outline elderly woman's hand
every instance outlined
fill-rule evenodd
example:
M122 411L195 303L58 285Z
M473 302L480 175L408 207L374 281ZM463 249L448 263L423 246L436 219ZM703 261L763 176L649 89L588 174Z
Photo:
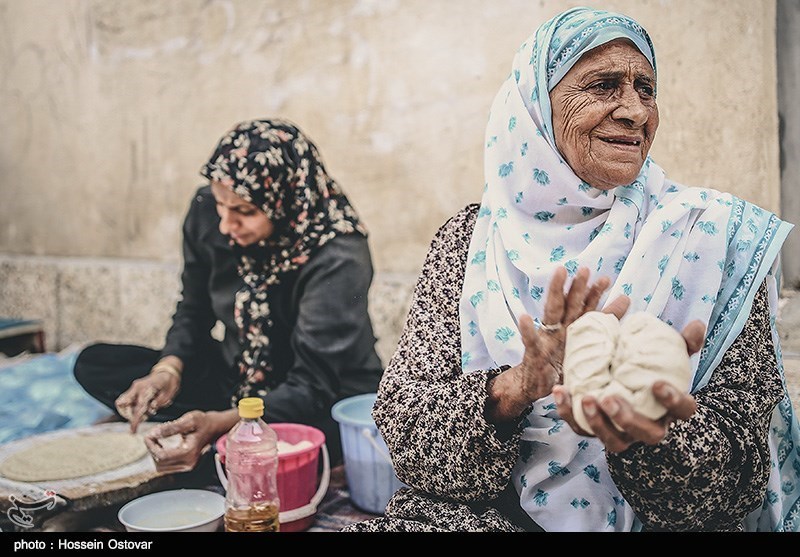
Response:
M589 287L589 268L579 268L566 296L563 291L567 276L566 268L560 267L555 272L549 286L541 327L537 329L529 315L522 315L519 321L519 328L525 349L522 361L519 365L506 370L491 381L488 386L489 396L486 412L488 420L494 424L516 419L532 402L550 394L554 386L562 382L562 364L564 356L566 329L571 323L587 312L596 310L599 300L610 285L610 279L603 277ZM620 296L602 310L622 318L631 301L625 296Z
M690 394L679 391L664 381L656 381L652 388L655 397L668 411L661 419L653 420L636 412L628 401L618 396L609 396L599 401L594 396L585 396L582 401L583 412L596 437L604 443L607 451L614 453L623 451L636 442L641 442L651 445L659 444L666 436L670 425L675 420L687 419L695 413L697 406L695 398ZM578 425L573 415L571 399L567 390L562 384L553 388L553 394L558 407L558 414L569 423L573 430L582 435L591 436ZM705 325L699 321L693 321L686 326L682 332L690 356L702 348L705 335Z

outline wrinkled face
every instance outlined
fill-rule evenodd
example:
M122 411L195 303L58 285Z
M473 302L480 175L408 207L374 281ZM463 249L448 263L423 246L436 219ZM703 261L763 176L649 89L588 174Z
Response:
M216 202L216 208L220 218L219 230L224 235L228 235L240 246L248 246L270 237L274 230L273 224L266 214L256 206L242 199L218 181L212 181L210 186Z
M584 54L553 89L550 94L554 135L558 149L578 177L597 189L607 190L632 183L638 175L653 142L659 122L658 110L655 95L655 74L646 57L626 39L617 39L593 49Z

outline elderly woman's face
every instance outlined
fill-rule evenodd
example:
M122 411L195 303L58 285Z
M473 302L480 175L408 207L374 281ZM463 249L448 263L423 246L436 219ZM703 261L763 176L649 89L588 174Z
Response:
M651 147L659 123L658 110L654 94L655 86L654 71L647 60L636 47L626 40L618 39L592 49L581 57L550 93L555 141L559 151L576 174L591 186L605 190L632 183L637 176Z

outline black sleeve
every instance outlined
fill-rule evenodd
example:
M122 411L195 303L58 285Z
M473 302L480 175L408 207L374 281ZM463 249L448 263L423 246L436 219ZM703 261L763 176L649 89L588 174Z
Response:
M297 320L289 340L294 359L285 381L267 394L265 400L265 420L270 421L287 421L307 423L329 416L332 404L342 396L344 383L359 392L358 382L363 380L364 388L360 392L368 392L375 389L381 373L380 362L374 347L376 341L368 312L368 291L374 274L367 240L363 236L349 235L336 238L321 248L303 268L294 287L297 307Z
M202 217L204 206L209 200L198 194L193 200L183 224L183 268L181 276L181 295L172 318L172 324L166 335L165 345L162 351L162 356L175 355L185 362L189 361L192 356L201 352L200 345L208 342L210 331L215 322L209 294L210 263L204 256L201 248L202 236L205 231Z

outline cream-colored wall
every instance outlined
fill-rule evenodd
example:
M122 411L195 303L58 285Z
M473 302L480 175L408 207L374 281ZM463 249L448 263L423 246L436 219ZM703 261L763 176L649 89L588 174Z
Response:
M489 104L509 70L514 52L541 21L576 3L563 1L495 0L0 0L0 254L107 257L179 262L180 223L194 188L201 182L197 172L221 134L234 122L254 117L281 116L292 119L316 141L331 174L344 186L369 228L378 272L416 273L435 229L464 203L480 200L483 134ZM632 15L651 32L658 58L661 124L652 154L674 180L731 191L774 211L779 209L774 0L616 0L602 5Z

